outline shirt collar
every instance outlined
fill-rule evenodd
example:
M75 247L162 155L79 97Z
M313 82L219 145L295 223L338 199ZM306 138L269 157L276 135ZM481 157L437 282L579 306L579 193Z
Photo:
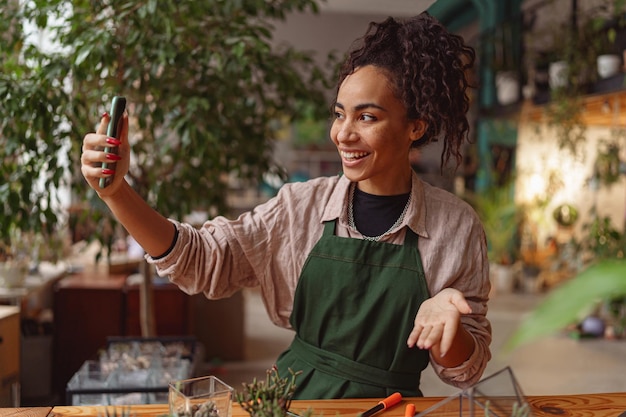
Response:
M331 195L322 217L322 222L330 221L337 219L341 222L347 224L347 210L349 194L350 181L343 175L341 175Z
M421 237L428 238L429 236L426 226L426 214L425 183L421 180L415 172L412 173L412 200L409 207L408 212L403 224L405 224Z

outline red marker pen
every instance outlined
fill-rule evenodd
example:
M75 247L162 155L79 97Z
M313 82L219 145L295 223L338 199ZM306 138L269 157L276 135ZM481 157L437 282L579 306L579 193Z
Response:
M382 400L375 406L364 412L360 414L360 417L370 417L376 413L380 411L391 407L397 404L402 400L402 395L398 392L397 392Z

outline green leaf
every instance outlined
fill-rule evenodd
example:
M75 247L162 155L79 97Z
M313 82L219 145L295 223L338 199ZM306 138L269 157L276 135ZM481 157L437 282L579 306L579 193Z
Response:
M536 309L526 318L505 345L505 350L509 350L560 330L579 319L599 302L626 295L626 260L620 259L604 260L589 267L582 272L560 286L552 290Z
M129 175L136 190L164 215L180 219L193 207L202 207L219 214L227 214L225 174L238 176L243 180L260 180L267 170L278 170L270 154L274 136L270 122L278 117L296 121L302 113L302 107L292 104L296 96L325 114L327 108L325 71L315 66L310 54L276 49L272 40L274 19L294 10L316 9L314 0L294 0L277 2L232 0L185 2L159 0L99 2L59 0L32 0L18 10L25 20L38 21L61 47L62 53L48 53L21 41L17 35L13 38L0 37L0 50L7 51L0 74L0 115L2 178L9 179L10 188L3 189L4 203L13 205L0 214L0 225L11 224L23 229L42 228L32 219L45 217L47 224L54 224L49 202L55 197L49 193L65 178L71 178L72 195L89 209L79 217L95 229L91 237L108 245L116 225L111 213L77 172L80 166L81 138L96 128L99 114L107 110L112 96L121 93L127 97L131 114L130 137L135 161ZM34 159L29 169L18 168L14 154ZM32 184L38 184L40 175L44 175L45 189L39 193L31 190ZM60 166L55 154L68 154L68 167ZM61 26L52 27L61 15L66 19ZM3 20L0 26L7 27L11 22ZM31 217L17 213L35 213Z
M78 50L78 55L77 53L76 58L74 61L74 65L81 65L89 55L90 53L91 55L91 50L88 46L84 45L83 47Z

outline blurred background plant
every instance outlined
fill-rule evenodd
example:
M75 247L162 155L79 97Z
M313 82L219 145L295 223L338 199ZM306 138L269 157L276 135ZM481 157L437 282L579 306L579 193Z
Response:
M468 194L468 202L474 207L482 222L488 240L488 258L492 263L502 265L512 265L518 258L516 238L523 216L522 208L513 200L513 182L509 181L504 185L494 185L479 193Z
M226 193L231 177L249 184L258 183L267 172L284 177L280 163L271 158L276 131L284 127L277 120L287 123L306 117L328 118L328 77L336 67L331 55L326 66L318 67L312 54L272 42L273 22L284 20L287 12L319 11L315 0L283 0L279 2L241 2L219 1L186 2L153 0L102 2L58 0L34 0L29 2L7 1L0 5L0 92L0 113L4 116L0 122L0 199L3 205L0 217L2 239L7 240L9 227L48 234L69 226L81 231L71 238L96 240L102 243L101 255L110 255L114 242L123 234L108 210L84 181L78 170L82 137L95 129L103 112L108 111L113 95L124 95L128 102L132 156L128 180L135 190L163 215L180 219L195 210L204 210L210 217L227 213Z
M511 337L507 340L506 349L513 349L542 337L561 331L581 322L585 318L608 305L615 315L612 319L615 330L623 333L615 336L624 336L623 331L626 318L622 302L626 296L626 259L604 259L593 264L575 276L558 287L554 288L542 301L522 322Z

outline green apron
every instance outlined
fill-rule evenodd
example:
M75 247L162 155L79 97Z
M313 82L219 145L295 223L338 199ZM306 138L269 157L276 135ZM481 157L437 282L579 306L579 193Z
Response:
M418 237L409 227L403 245L334 236L335 221L325 223L323 234L307 258L297 285L290 322L297 334L288 349L278 357L277 365L280 376L289 376L289 369L303 372L297 379L296 399L353 398L383 398L397 391L404 396L422 396L419 386L421 371L429 364L428 350L408 348L406 342L419 307L429 295L417 243Z

